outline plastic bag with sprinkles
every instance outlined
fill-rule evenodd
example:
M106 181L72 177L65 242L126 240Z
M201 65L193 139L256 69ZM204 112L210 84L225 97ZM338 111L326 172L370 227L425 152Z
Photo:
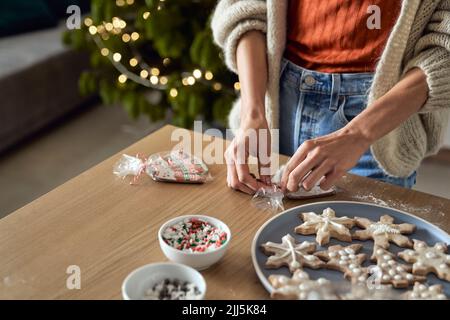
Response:
M128 176L134 176L130 184L137 184L138 179L145 173L156 181L182 183L203 183L211 179L208 168L202 160L181 150L170 151L153 154L147 158L140 155L132 156L124 154L114 166L113 173L120 178L124 178Z

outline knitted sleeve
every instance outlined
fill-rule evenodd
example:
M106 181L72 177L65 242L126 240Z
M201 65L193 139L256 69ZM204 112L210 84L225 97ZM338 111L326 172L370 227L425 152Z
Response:
M213 33L214 40L217 45L223 49L226 65L233 72L237 73L236 56L236 48L241 37L247 32L253 30L258 30L265 33L267 28L267 9L266 2L262 0L220 0L213 14L211 25Z
M436 10L433 14L422 36L417 43L414 52L414 57L405 66L404 73L415 67L421 68L426 75L429 89L429 95L427 101L420 111L421 114L443 108L450 108L450 0L441 0Z

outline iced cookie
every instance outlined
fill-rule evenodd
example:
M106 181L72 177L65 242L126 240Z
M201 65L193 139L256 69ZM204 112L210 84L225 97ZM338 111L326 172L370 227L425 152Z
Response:
M352 238L349 230L354 226L354 220L345 216L341 217L336 217L335 211L330 208L326 208L321 215L319 215L313 212L301 213L301 218L305 222L295 228L295 232L299 234L306 235L316 234L316 241L320 246L329 243L331 237L342 241L351 242Z
M413 274L426 276L429 273L434 273L439 278L450 282L450 255L446 254L447 250L447 245L443 243L436 243L433 247L429 247L425 242L418 240L414 240L414 250L409 249L403 251L398 254L402 259L409 263L413 263L412 270Z
M322 299L335 300L339 298L334 292L330 281L324 278L320 278L316 280L311 280L308 274L302 270L296 270L291 278L281 275L270 275L268 279L274 289L271 293L271 297L277 299L315 300Z
M262 249L265 254L271 256L267 259L266 266L268 268L279 268L287 265L292 273L296 270L300 269L305 266L310 268L317 269L325 265L325 263L312 254L316 249L316 244L306 241L298 244L291 235L287 234L282 239L282 243L267 242L267 243L261 245Z
M376 281L378 281L382 284L392 284L396 288L404 288L416 282L422 282L426 280L425 276L416 275L410 273L412 268L408 265L401 264L396 261L394 254L380 247L374 247L374 252L372 258L376 263L376 267L371 266L375 273Z
M408 291L403 294L403 298L407 300L447 300L448 298L444 293L442 285L436 285L428 286L424 284L419 283L415 283L413 289L413 290Z
M394 224L394 218L388 215L382 215L379 222L374 222L366 218L355 217L355 221L357 226L366 230L358 230L353 233L353 238L359 240L364 240L373 239L374 243L374 247L380 247L386 249L389 247L389 242L392 242L401 247L412 247L412 241L407 237L402 234L409 234L413 233L415 229L415 225L406 223L400 224Z
M352 283L358 282L359 277L361 282L366 280L366 276L363 276L366 272L365 268L362 267L362 263L366 260L366 255L362 253L358 254L362 247L362 244L354 244L344 247L340 245L331 246L325 251L315 253L315 255L322 259L326 261L326 268L340 271L344 273L344 276L352 281Z

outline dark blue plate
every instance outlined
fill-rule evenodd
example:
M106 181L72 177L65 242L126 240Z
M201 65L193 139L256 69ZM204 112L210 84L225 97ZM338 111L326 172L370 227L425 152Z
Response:
M378 221L380 216L387 214L391 216L395 219L394 223L408 223L416 225L416 231L412 234L408 236L412 239L417 239L425 241L429 245L433 245L438 242L450 243L450 236L444 231L432 224L420 218L405 212L391 208L367 203L344 201L328 201L324 202L319 202L298 206L285 211L275 216L262 225L255 235L252 245L252 259L255 270L260 280L266 289L271 293L272 289L267 277L272 274L282 274L290 277L290 273L287 267L283 267L278 269L269 269L265 268L267 257L261 250L261 245L269 241L280 243L283 236L290 233L298 242L307 240L315 243L315 235L307 236L296 234L293 229L302 223L299 214L303 212L313 212L321 214L323 210L329 207L335 211L337 216L344 216L353 217L357 216L367 218L373 221ZM337 271L324 269L314 270L305 267L305 271L309 274L312 279L323 277L336 282L343 282L343 273ZM363 264L366 266L374 264L368 260L371 255L373 247L373 241L369 240L365 241L353 240L353 243L359 243L363 244L363 248L361 252L367 254L367 261ZM428 274L426 283L430 284L443 284L446 295L450 297L450 283L439 279L433 274ZM322 247L317 244L317 251L323 250L327 247L334 244L349 245L349 243L331 239L330 243ZM405 249L391 243L389 251L396 253ZM401 263L406 263L399 258L398 258ZM396 289L400 292L406 289ZM353 230L358 230L356 226Z

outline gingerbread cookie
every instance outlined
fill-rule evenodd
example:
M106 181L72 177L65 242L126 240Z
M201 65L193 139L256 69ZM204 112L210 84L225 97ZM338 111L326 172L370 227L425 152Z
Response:
M322 278L315 280L311 280L308 274L302 270L296 270L291 278L281 275L270 275L268 279L274 289L271 293L271 297L277 299L288 299L307 300L313 299L315 300L320 299L335 300L339 298L333 291L332 283L329 280Z
M340 245L331 246L325 251L318 252L313 254L326 261L326 268L343 272L345 277L350 280L354 283L358 282L362 282L366 280L366 276L364 275L366 272L365 268L361 267L366 258L366 254L357 254L362 248L362 244L353 244L348 246L344 247Z
M367 268L375 271L376 280L381 284L392 284L396 288L404 288L416 282L422 282L426 280L425 276L416 275L410 273L412 268L408 265L401 264L396 261L394 254L380 247L374 247L373 260L377 262L376 267L371 267Z
M293 237L289 233L282 238L282 243L267 242L261 246L266 255L271 255L267 260L266 267L271 268L278 268L282 266L288 266L290 271L292 272L305 266L313 269L317 269L325 265L325 263L312 254L316 249L316 244L306 241L298 244Z
M414 240L414 250L409 249L403 251L398 254L402 259L409 263L413 263L412 270L413 274L426 276L429 273L434 273L439 278L450 282L450 255L446 254L447 250L447 245L443 243L436 243L433 247L429 247L425 242L418 240Z
M335 211L330 208L326 208L321 215L311 212L303 213L300 215L304 223L295 228L295 232L304 235L316 234L316 241L320 246L329 243L331 237L335 238L342 241L351 242L352 238L349 230L354 226L354 220L345 216L341 217L336 217Z
M442 285L435 285L429 286L416 282L412 290L406 292L402 295L404 299L409 300L447 300L448 298L444 293Z
M382 215L379 222L374 222L366 218L355 217L356 226L366 229L354 231L353 238L359 240L364 240L373 239L374 243L374 247L380 247L386 249L389 247L389 242L392 242L401 247L412 247L412 243L410 239L402 234L409 234L413 233L415 229L415 225L406 223L400 224L394 224L394 218L388 215Z

